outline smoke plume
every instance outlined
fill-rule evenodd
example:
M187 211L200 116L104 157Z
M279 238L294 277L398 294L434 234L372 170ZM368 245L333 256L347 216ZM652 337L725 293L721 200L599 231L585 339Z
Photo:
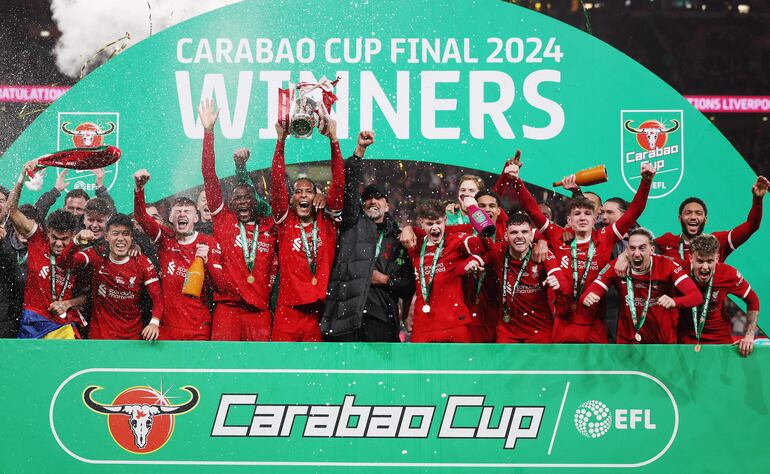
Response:
M51 7L54 19L62 34L54 49L58 69L65 75L75 78L79 77L85 63L88 62L87 72L108 59L117 46L118 50L125 42L128 47L168 27L190 18L233 3L239 0L84 0L51 0ZM121 41L99 53L96 58L90 59L107 45L127 34L132 38L128 41Z

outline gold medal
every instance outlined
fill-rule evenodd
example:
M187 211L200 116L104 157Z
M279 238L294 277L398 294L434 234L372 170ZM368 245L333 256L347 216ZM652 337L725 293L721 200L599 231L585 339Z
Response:
M698 343L697 343L694 348L694 351L697 353L699 353L701 349L701 345Z
M311 283L314 287L315 286L318 284L317 278L314 276L311 281Z
M634 337L635 337L635 338L637 342L641 342L641 335L637 332Z
M253 284L255 281L255 277L253 275L249 275L246 280L249 284Z
M431 309L430 305L426 304L422 307L422 308L423 313L430 313Z

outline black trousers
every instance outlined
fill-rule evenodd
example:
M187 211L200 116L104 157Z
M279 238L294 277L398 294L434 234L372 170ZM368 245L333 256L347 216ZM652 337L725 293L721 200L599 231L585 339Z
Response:
M393 322L387 322L364 315L362 319L362 326L358 329L352 332L340 335L326 336L326 340L330 342L400 342L399 333L399 327Z

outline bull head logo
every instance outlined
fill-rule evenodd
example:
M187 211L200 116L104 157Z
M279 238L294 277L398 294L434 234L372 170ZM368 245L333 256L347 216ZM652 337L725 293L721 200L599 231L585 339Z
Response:
M107 405L96 402L92 397L93 392L103 388L92 384L86 388L83 394L84 403L92 410L100 414L113 415L125 415L134 438L134 444L141 449L146 447L149 434L152 428L154 417L158 415L179 415L190 411L196 406L199 400L199 392L195 387L189 386L180 387L191 395L189 401L181 405L171 406L156 404L129 404Z
M625 121L624 126L627 131L636 134L639 145L648 151L663 147L667 140L667 134L671 133L677 130L680 125L679 121L672 119L673 125L672 127L667 128L660 122L653 120L644 121L638 128L631 127L632 120Z
M78 148L95 148L103 145L103 136L111 134L115 129L115 124L112 122L108 122L109 128L103 132L99 126L91 122L86 122L79 125L74 130L70 130L67 126L71 123L64 121L61 126L61 131L66 134L72 136L73 140L74 146Z

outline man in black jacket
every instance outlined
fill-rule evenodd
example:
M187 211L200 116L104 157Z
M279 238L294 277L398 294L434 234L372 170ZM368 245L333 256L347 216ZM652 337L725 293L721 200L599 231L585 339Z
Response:
M366 148L374 142L373 132L361 131L358 137L358 142L354 155L346 160L344 204L336 257L329 284L324 314L321 320L321 330L329 341L398 342L400 325L399 312L399 299L410 301L414 292L414 271L398 238L399 228L388 212L389 208L386 193L377 184L369 184L359 196L359 190L363 183L363 158Z

